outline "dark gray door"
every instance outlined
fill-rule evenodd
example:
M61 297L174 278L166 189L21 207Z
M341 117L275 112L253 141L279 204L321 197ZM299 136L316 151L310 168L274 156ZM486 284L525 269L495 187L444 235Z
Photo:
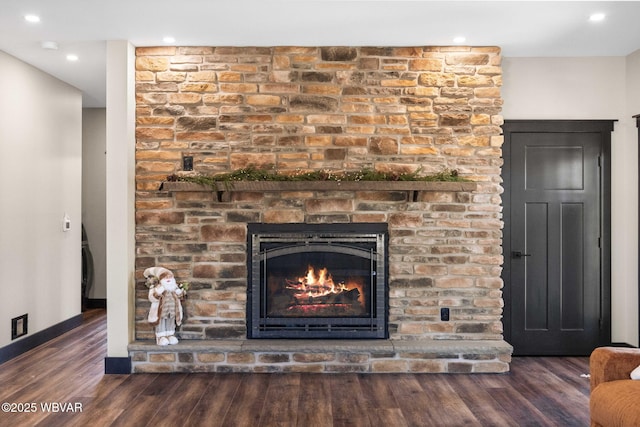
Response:
M517 355L588 355L595 347L609 343L609 312L603 305L608 302L608 280L603 277L604 272L603 263L608 251L603 251L603 225L608 215L604 210L603 161L605 151L602 131L584 131L583 122L544 122L547 126L540 128L528 127L512 128L508 123L505 128L506 158L505 163L509 177L505 179L509 205L505 236L510 241L505 246L505 283L509 283L505 293L510 316L504 320L510 326L504 330ZM541 121L525 123L542 125ZM556 129L550 124L563 124Z

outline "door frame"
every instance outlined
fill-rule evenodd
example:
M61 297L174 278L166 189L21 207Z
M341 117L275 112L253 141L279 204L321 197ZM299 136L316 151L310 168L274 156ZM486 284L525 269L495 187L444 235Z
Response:
M569 133L600 133L602 143L600 157L600 229L601 233L600 250L601 255L600 276L600 328L603 332L603 340L611 343L611 133L614 129L614 120L506 120L502 126L504 135L502 176L504 192L502 196L503 204L503 253L504 261L502 274L504 307L503 314L503 333L506 341L511 341L511 257L511 166L510 162L511 150L511 134L520 132L553 133L560 132Z
M640 281L638 284L638 310L639 316L638 314L639 346L640 344ZM636 119L636 126L638 129L638 142L640 146L640 114L634 116L631 118ZM638 181L638 195L640 201L640 149L638 152L638 158L637 165L639 166ZM640 255L638 261L638 277L640 277ZM638 224L640 228L640 216L639 214ZM640 240L639 242L639 254L640 252Z

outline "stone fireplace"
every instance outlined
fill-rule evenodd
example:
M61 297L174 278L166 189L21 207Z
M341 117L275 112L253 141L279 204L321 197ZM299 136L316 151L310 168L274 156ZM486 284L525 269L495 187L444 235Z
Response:
M130 350L135 372L214 371L289 372L507 372L512 348L502 338L501 227L501 71L498 47L160 47L137 49L136 244L136 334ZM239 182L215 188L180 182L164 182L168 174L181 172L185 155L193 158L194 173L213 174L252 166L271 167L285 173L312 170L359 170L365 168L390 172L420 171L427 174L453 168L470 182L289 182ZM173 270L177 280L191 283L178 345L162 348L152 344L153 330L145 321L148 305L142 271L157 264ZM345 233L372 224L383 227L384 241L384 260L379 258L379 239L351 242ZM306 245L321 252L333 244L341 256L328 255L331 265L310 265ZM340 296L319 296L331 284L316 284L325 268ZM293 242L290 234L303 225L318 234ZM266 262L252 259L254 254L276 267L271 279L258 277ZM351 331L363 326L377 332L353 341ZM290 331L303 329L316 331L302 340L291 340ZM284 326L275 336L254 331L273 331L269 324ZM265 288L253 288L254 276L265 283ZM289 242L278 241L274 235L284 233ZM256 227L266 235L254 241ZM322 315L300 315L320 309ZM449 310L449 319L441 315L441 309ZM294 259L297 268L287 269Z

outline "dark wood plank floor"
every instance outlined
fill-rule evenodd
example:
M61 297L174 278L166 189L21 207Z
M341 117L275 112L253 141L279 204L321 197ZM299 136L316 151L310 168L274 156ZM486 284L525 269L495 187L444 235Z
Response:
M346 426L589 426L588 404L589 380L580 375L588 373L588 357L514 358L510 374L447 375L441 374L173 374L104 375L104 359L106 355L106 317L102 310L85 313L85 323L80 327L0 366L0 403L10 403L17 412L0 412L0 426L258 426L299 426L303 427ZM82 412L63 412L73 408Z

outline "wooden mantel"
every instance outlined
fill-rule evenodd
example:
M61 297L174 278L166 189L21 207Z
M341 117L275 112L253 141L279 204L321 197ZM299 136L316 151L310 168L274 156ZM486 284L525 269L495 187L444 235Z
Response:
M477 182L440 182L418 181L238 181L230 183L218 182L216 188L206 185L188 182L167 182L162 183L160 190L176 192L199 192L208 191L217 192L219 202L225 202L230 200L230 193L239 191L256 192L310 191L405 191L409 194L407 200L416 201L418 192L425 191L468 192L477 190Z

